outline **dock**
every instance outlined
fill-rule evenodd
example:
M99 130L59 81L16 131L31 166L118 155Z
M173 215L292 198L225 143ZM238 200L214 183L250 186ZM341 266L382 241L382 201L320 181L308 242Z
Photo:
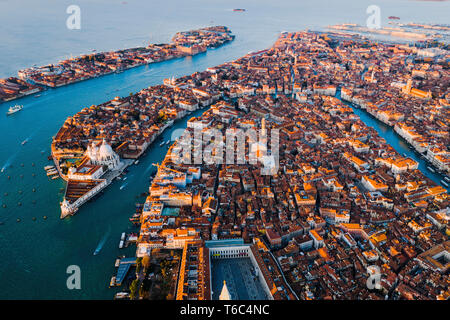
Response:
M133 257L131 258L127 258L117 259L115 265L117 265L117 260L119 260L117 274L111 278L111 279L110 288L112 283L114 278L114 285L112 286L121 286L123 281L128 273L131 267L136 265L136 259L137 258Z

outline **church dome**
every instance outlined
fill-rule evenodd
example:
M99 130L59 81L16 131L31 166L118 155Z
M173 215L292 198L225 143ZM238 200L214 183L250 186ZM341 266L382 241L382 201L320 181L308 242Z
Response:
M113 157L114 157L114 152L109 144L108 145L104 139L98 151L99 155L99 158L102 159L109 159Z

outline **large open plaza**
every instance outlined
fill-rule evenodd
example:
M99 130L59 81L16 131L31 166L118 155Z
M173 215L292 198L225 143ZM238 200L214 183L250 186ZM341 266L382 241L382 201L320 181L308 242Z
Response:
M258 279L256 278L254 268L250 259L251 258L234 258L230 259L213 259L211 264L212 286L212 300L218 300L223 286L223 281L225 281L232 300L266 300L267 298L265 293Z

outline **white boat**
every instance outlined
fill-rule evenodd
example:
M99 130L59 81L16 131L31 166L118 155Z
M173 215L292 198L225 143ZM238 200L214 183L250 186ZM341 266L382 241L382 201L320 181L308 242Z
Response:
M125 292L118 292L117 294L116 292L115 299L122 299L127 298L129 297L129 293Z
M139 162L139 160L136 160L134 163L136 166Z
M124 242L122 239L119 244L119 248L122 249L124 244Z
M121 239L122 241L126 239L125 238L126 235L124 231L121 236Z
M168 140L166 143L167 146L171 141L172 140Z
M447 183L443 180L441 180L441 182L444 186L448 187L449 186L448 183Z
M44 169L45 170L47 171L51 169L55 169L55 167L51 165L47 165L49 166L45 166Z
M161 141L160 147L164 145L165 144L164 140L162 143Z
M427 165L427 169L434 173L435 173L435 171L432 167L428 166Z
M16 105L14 106L9 108L7 114L8 115L10 115L15 113L23 109L23 105Z

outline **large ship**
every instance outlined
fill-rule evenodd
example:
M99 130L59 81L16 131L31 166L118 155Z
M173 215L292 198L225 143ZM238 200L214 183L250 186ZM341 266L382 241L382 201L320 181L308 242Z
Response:
M15 113L23 109L23 106L21 105L16 105L14 106L9 108L7 114L8 115L14 114Z

